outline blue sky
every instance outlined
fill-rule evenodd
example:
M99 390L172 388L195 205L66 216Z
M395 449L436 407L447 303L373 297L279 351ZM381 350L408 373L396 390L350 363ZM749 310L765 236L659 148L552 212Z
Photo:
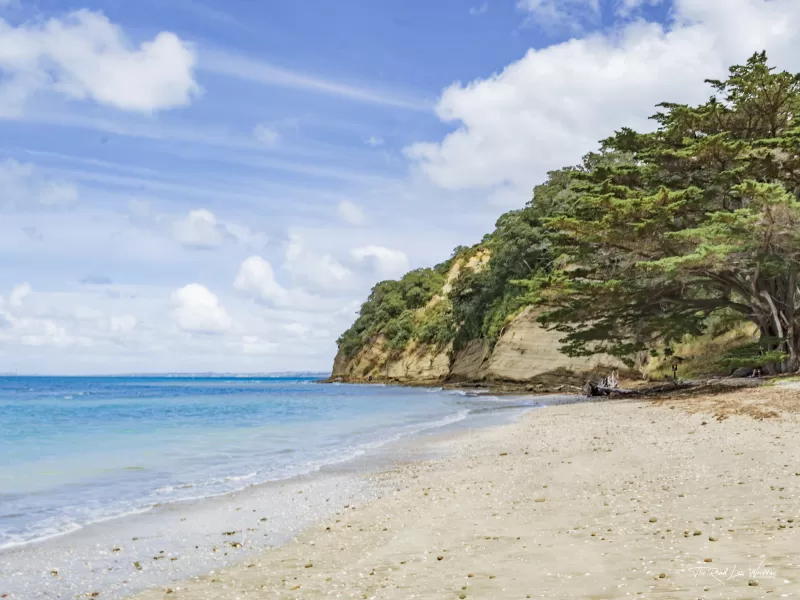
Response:
M74 373L185 371L268 371L329 368L337 340L376 281L445 260L454 246L478 241L502 211L522 206L549 169L573 163L621 124L647 129L654 104L663 100L700 101L708 94L702 79L724 75L726 67L765 47L779 67L798 70L796 20L800 15L800 0L536 0L442 1L117 0L0 0L0 371Z

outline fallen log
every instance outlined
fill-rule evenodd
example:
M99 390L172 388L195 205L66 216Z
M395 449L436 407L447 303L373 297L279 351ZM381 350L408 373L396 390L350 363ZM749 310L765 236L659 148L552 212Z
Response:
M590 380L585 385L583 389L583 394L588 397L619 396L644 396L668 392L696 387L703 385L703 382L692 381L680 382L671 382L661 386L637 389L633 390L627 389L606 387Z

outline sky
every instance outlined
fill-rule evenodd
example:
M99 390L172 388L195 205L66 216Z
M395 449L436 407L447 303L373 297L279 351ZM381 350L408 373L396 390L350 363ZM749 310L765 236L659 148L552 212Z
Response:
M728 67L765 48L778 68L800 72L800 0L303 0L0 0L0 372L63 374L322 371L330 370L338 336L350 325L375 283L446 260L455 246L477 243L502 212L523 206L549 170L576 163L602 139L624 125L647 131L657 102L701 102L711 94L703 79L724 77Z

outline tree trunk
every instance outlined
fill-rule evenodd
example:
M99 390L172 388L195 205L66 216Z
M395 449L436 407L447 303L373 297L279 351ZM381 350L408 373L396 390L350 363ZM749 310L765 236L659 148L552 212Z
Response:
M794 373L800 370L800 341L795 334L793 324L788 327L788 331L784 332L783 328L778 331L773 320L770 317L761 322L760 329L760 336L762 340L773 339L778 339L783 340L777 343L765 343L762 348L766 351L779 351L787 354L787 358L782 362L765 365L765 371L771 374L777 374Z

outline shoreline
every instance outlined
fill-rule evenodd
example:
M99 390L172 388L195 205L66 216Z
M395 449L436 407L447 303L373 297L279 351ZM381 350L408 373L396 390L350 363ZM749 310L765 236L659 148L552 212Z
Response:
M268 598L598 598L638 596L665 598L750 598L795 593L800 585L800 551L795 524L800 525L800 481L793 438L800 430L798 392L788 390L744 390L721 395L645 400L620 399L563 403L533 411L506 425L430 440L437 456L398 465L370 477L388 492L363 506L339 506L336 514L317 522L287 544L261 553L252 562L135 595L134 600Z
M465 407L463 416L434 421L375 446L362 448L351 456L326 464L307 473L245 486L240 489L209 497L191 498L161 504L128 514L82 525L76 530L4 549L0 553L0 594L7 594L8 600L44 598L72 598L99 593L102 598L125 598L136 592L243 562L269 548L279 546L331 513L330 505L361 503L379 494L379 489L370 482L369 474L392 468L408 456L418 456L425 446L424 440L465 428L469 431L507 420L517 411L528 409L526 402L501 402L496 405L490 401Z

